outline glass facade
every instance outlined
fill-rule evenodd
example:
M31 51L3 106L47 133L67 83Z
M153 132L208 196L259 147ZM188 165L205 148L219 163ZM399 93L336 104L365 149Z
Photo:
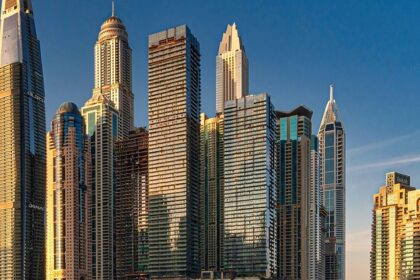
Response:
M223 252L223 265L225 274L247 277L275 277L277 270L277 257L276 253L277 243L277 219L276 202L277 198L276 165L277 152L275 127L276 123L275 113L268 94L260 94L226 102L224 120L224 229Z
M199 252L200 232L199 220L200 170L200 114L201 96L200 45L187 26L183 25L160 32L149 36L149 53L148 57L149 83L149 271L152 278L194 278L199 276L200 268Z
M37 37L32 7L30 0L10 0L2 2L0 30L1 41L0 46L0 155L0 225L0 254L1 258L0 273L0 279L45 279L45 260L41 256L45 256L45 206L46 160L44 84L41 59L40 44Z
M326 241L325 274L326 280L345 280L345 133L343 125L339 117L337 105L334 98L332 85L330 92L330 99L327 104L321 123L318 135L320 147L320 169L321 187L323 199L323 204L327 212L326 221Z

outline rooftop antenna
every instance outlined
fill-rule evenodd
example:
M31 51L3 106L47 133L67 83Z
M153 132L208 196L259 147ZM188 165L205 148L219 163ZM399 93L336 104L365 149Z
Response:
M112 0L112 15L114 18L115 14L115 0Z
M330 100L333 100L334 98L334 89L333 84L330 84Z

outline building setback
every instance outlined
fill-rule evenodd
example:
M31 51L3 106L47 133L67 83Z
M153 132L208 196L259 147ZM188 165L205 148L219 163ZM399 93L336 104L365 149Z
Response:
M76 105L66 102L60 106L52 122L51 130L47 135L47 188L46 203L47 214L46 219L47 223L46 244L46 268L47 280L76 279L91 279L90 236L90 201L90 146L85 133L84 121Z
M134 129L134 97L132 91L132 51L129 45L128 36L125 26L121 19L116 16L113 8L112 15L102 24L95 47L95 84L94 93L101 93L114 103L115 107L120 114L119 123L119 136L124 138L128 136L130 130Z
M317 224L310 218L315 218L310 208L316 206L311 204L311 156L311 123L312 111L302 106L300 106L290 112L277 112L278 124L279 129L278 134L279 156L278 168L279 190L278 200L279 204L279 220L278 235L279 239L278 254L279 265L278 268L278 274L280 278L295 279L319 279L317 278L310 278L310 265L311 253L315 244L311 244L311 235L314 234L310 230L311 225L315 226Z
M199 248L199 207L200 171L199 167L200 153L200 50L199 44L186 25L182 25L149 36L149 62L148 66L149 106L149 271L152 278L164 278L181 279L189 277L197 277L200 271Z
M249 78L248 61L243 44L238 32L235 22L233 25L228 25L220 43L218 54L216 58L216 114L223 114L226 101L241 98L248 95L249 89Z
M95 92L91 99L87 101L81 111L86 123L86 133L89 137L91 148L91 186L87 186L91 189L91 229L92 279L103 280L110 279L114 279L114 190L114 168L113 163L114 143L118 138L118 112L115 108L113 102L108 99L105 95Z
M344 126L339 116L339 111L333 93L333 86L330 86L330 99L327 104L318 133L319 144L320 164L321 192L322 190L323 204L327 212L326 222L325 259L325 280L345 280L345 138Z
M420 260L418 257L420 253L420 191L410 186L410 177L396 172L386 173L386 186L381 187L378 193L373 196L374 209L373 207L371 263L371 275L370 279L374 280L393 279L420 279Z
M276 203L277 196L276 175L276 158L277 154L275 133L276 117L269 95L264 93L259 95L249 96L226 102L224 120L224 237L224 247L223 264L225 273L244 277L271 277L275 275L277 270L277 257L276 253L277 239L277 226Z
M115 142L115 229L116 237L115 241L116 245L116 279L139 279L147 274L148 266L148 131L142 127L130 132L127 139L122 140Z
M31 0L3 0L1 8L0 28L0 156L0 279L21 280L30 280L45 279L45 227L46 141L44 86L40 47L40 43L37 37Z
M200 135L201 133L200 145L201 149L200 154L200 170L201 185L200 194L200 208L201 234L200 238L201 270L211 273L220 272L222 263L223 233L223 208L224 200L223 155L224 149L223 114L210 119L203 113L201 114Z

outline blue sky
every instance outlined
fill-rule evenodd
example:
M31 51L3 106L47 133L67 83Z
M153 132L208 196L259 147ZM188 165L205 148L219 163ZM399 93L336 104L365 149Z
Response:
M270 1L232 0L228 1L158 0L151 1L131 0L117 0L116 14L124 21L127 27L133 52L133 78L134 82L136 125L147 126L147 35L167 28L186 23L200 42L202 58L202 110L211 116L215 111L215 59L220 39L228 23L236 22L243 40L250 63L250 92L269 92L277 109L288 110L302 103L314 110L314 133L318 128L321 116L328 98L329 84L335 83L335 95L347 133L347 269L348 280L368 279L368 269L372 196L385 181L385 172L395 170L411 175L413 186L420 185L420 146L417 139L420 135L419 119L420 91L420 1ZM38 34L41 42L46 90L47 117L48 127L53 114L62 101L72 101L81 106L91 95L93 83L93 48L101 23L111 14L111 0L33 0Z

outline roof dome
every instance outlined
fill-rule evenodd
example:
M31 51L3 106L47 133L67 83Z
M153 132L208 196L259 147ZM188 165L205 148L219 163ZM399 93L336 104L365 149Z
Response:
M80 114L78 107L74 103L70 102L66 102L62 103L57 111L57 114L70 113L75 113Z
M105 20L105 21L102 25L99 34L98 38L99 40L112 38L112 37L119 36L127 40L128 38L128 34L127 34L125 26L121 19L114 15Z

